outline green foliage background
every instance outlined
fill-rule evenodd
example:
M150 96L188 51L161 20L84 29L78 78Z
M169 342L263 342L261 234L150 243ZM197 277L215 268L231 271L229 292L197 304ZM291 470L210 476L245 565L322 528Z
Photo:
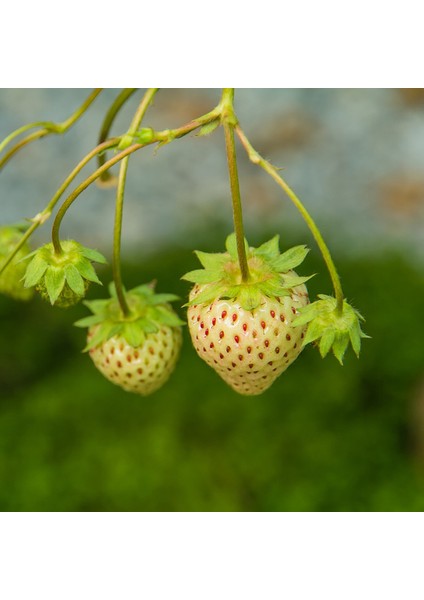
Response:
M81 353L85 334L71 325L87 312L83 306L65 311L49 307L37 298L31 304L19 304L0 298L0 393L0 510L9 511L424 511L424 417L418 418L424 411L424 352L422 319L424 278L400 255L337 262L348 299L367 317L365 330L373 339L365 341L359 362L350 350L343 369L332 356L323 361L310 346L268 392L258 397L238 397L194 352L185 330L185 343L178 367L167 386L147 399L127 393L107 382L95 369L88 356ZM189 287L178 277L197 265L189 239L185 246L173 247L143 259L143 264L128 264L123 268L128 287L149 280L158 279L158 291L177 291L184 302ZM304 271L319 273L309 284L310 296L331 291L319 254L314 248L304 264ZM217 231L214 240L205 233L202 250L221 251L226 232ZM100 272L104 282L110 280L110 270ZM93 285L89 297L100 293Z

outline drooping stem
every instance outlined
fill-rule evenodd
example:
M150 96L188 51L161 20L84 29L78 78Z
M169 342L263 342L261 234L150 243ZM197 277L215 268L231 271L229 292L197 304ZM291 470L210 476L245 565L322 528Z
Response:
M122 281L121 264L121 239L124 197L125 191L126 178L128 167L129 155L122 159L119 172L115 212L113 247L113 260L112 267L116 293L124 316L128 317L130 312L123 287ZM152 89L147 90L132 120L128 133L131 136L137 131L144 116L158 89Z
M25 232L17 244L0 265L0 274L3 272L26 242L31 236L37 228L44 224L50 217L53 209L59 200L65 190L87 163L100 152L104 151L115 146L119 143L120 138L113 138L104 142L95 148L86 155L71 172L61 185L45 208L33 218L29 219L32 223Z
M232 88L224 88L221 102L222 108L222 112L221 117L224 129L225 137L230 184L232 199L234 228L235 230L238 256L240 269L243 283L249 280L249 270L246 255L242 208L239 182L234 135L234 128L237 123L233 107L234 91Z
M127 100L137 91L137 88L124 88L118 95L110 107L106 114L101 127L98 140L98 144L102 143L108 138L110 130L118 113ZM115 179L108 170L98 179L99 186L101 181L101 183L106 186L112 184ZM98 166L101 167L106 161L106 153L105 153L98 156Z
M37 122L19 128L7 136L0 145L0 152L2 152L9 143L19 135L32 128L41 126L43 128L30 134L10 149L3 157L0 161L0 170L22 147L35 140L44 137L50 134L63 134L81 117L101 92L102 88L94 89L80 107L67 119L61 123L45 122Z
M69 208L79 195L104 172L122 160L124 157L129 155L144 146L140 144L134 144L108 160L103 166L97 169L78 186L67 198L63 203L57 213L52 229L52 241L56 252L61 253L60 238L60 226L64 216Z
M253 163L258 165L267 172L284 191L300 213L308 226L320 250L329 272L332 282L337 302L336 311L341 315L343 307L344 296L339 276L329 250L319 230L312 217L306 209L300 199L279 174L277 170L272 164L267 161L254 149L241 128L237 125L235 129L238 136L250 159Z

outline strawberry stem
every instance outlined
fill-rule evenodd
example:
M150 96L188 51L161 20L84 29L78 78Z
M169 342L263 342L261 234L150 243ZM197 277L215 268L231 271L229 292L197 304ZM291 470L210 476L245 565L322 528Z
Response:
M235 129L238 136L250 159L253 163L258 165L266 171L285 192L296 207L307 224L320 250L329 272L332 281L337 302L336 307L336 314L341 315L343 310L344 297L340 280L329 250L320 232L318 227L311 216L295 193L278 173L276 168L262 157L253 147L240 127L236 125Z
M220 104L221 108L221 119L223 124L225 136L230 185L232 198L234 228L236 236L238 258L243 283L249 280L249 270L246 255L242 208L239 181L236 154L234 134L234 129L237 124L237 119L233 108L234 92L234 88L224 88Z
M99 133L98 144L101 144L108 138L111 127L118 113L127 100L137 91L137 88L125 88L120 92L111 105L105 116ZM99 182L106 184L115 179L111 174L109 170L100 175ZM106 153L98 154L98 166L101 167L106 161Z
M127 171L128 169L129 156L126 156L121 162L118 179L115 214L113 252L113 261L112 265L113 275L117 296L124 316L128 317L131 312L126 301L125 294L122 282L121 265L121 238L124 197ZM149 106L158 90L157 88L152 88L147 90L133 118L127 134L132 137L139 127L144 116Z
M62 134L69 130L72 126L85 112L103 89L99 88L92 91L88 97L78 109L67 119L61 123L45 122L37 122L26 125L14 131L5 138L0 145L0 152L2 152L9 143L19 135L30 129L37 127L42 127L42 128L30 134L11 148L3 157L0 161L0 170L22 147L35 140L44 137L50 134Z

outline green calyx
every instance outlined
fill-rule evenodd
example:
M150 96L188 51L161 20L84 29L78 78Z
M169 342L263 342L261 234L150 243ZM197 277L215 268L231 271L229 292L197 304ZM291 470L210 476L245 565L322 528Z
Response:
M249 247L245 239L245 247L249 271L249 278L248 282L243 282L238 260L236 237L233 232L226 240L226 252L213 254L196 251L196 255L204 268L187 273L181 278L190 282L204 286L203 290L186 306L207 304L217 299L230 299L238 302L244 310L253 310L258 307L264 297L271 298L290 296L293 289L309 280L313 276L305 277L298 277L292 270L301 264L308 253L308 249L304 245L294 247L281 254L279 250L279 236L277 235L257 248Z
M342 365L343 358L350 341L355 353L359 358L361 343L361 338L370 338L361 330L360 321L365 321L361 314L344 300L341 315L337 308L336 298L325 295L319 295L320 300L299 309L300 314L293 321L293 326L309 325L303 342L303 346L316 341L323 359L331 349L336 357Z
M25 289L35 287L45 299L55 306L66 307L74 305L84 297L87 289L91 282L102 285L91 262L106 263L104 256L95 250L85 247L73 240L62 241L62 251L59 255L55 251L52 243L47 244L30 254L27 258L33 257L28 265L23 280Z
M155 294L153 285L143 284L125 293L130 312L129 316L124 316L117 298L114 284L111 284L110 289L111 298L104 300L85 301L84 304L92 311L93 315L83 318L74 324L78 327L96 327L95 332L84 350L87 351L105 342L112 337L116 336L123 337L128 344L136 348L142 345L149 333L156 333L161 326L178 327L185 324L173 310L169 303L179 299L174 294Z
M20 249L13 259L6 268L0 275L0 293L4 294L16 300L25 301L30 300L33 295L33 289L27 289L23 286L22 281L26 268L26 264L22 262L24 258L30 251L29 245L26 243ZM10 225L0 227L0 265L4 260L20 241L24 228L28 226L23 224L21 225Z

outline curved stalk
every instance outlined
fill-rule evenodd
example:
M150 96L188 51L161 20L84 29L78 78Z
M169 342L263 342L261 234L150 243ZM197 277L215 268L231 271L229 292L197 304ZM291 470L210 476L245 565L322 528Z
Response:
M10 149L3 157L0 161L0 169L22 148L29 143L35 140L50 134L62 134L69 130L74 123L81 117L101 92L103 88L98 88L93 91L78 109L69 117L61 123L37 122L22 127L16 130L7 136L0 145L0 152L4 150L7 145L16 137L21 133L33 127L43 125L43 129L34 132L26 137Z
M108 138L110 130L118 113L127 100L137 91L137 88L124 88L118 95L110 107L106 114L101 127L98 140L98 144L102 143ZM117 180L108 170L98 179L98 184L102 183L102 185L107 186L111 185ZM98 156L98 166L101 167L106 161L106 153Z
M301 201L295 193L278 173L277 169L262 157L253 147L245 135L241 128L237 125L235 130L250 159L253 163L258 165L267 172L284 191L300 213L308 226L320 250L329 272L332 282L337 302L336 310L338 314L342 314L344 297L340 280L329 250L319 230L312 217L306 209Z
M121 163L119 173L115 212L113 247L113 260L112 267L116 293L124 316L127 317L131 314L127 303L122 282L121 261L121 240L124 198L127 171L128 169L129 156L126 156ZM144 116L158 89L151 89L147 90L132 120L127 134L130 136L134 135L139 127Z

